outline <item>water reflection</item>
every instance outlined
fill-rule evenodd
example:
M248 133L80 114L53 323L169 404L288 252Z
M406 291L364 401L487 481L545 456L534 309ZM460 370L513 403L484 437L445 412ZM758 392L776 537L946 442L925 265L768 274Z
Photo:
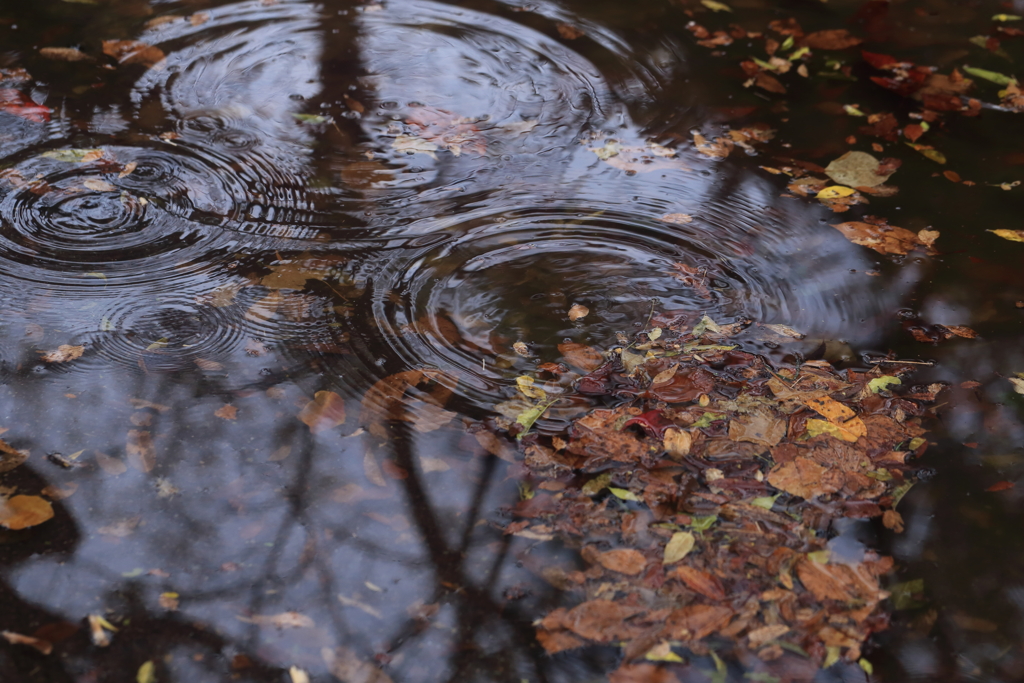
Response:
M0 673L13 680L119 681L147 660L157 661L161 680L280 680L285 670L386 672L393 680L590 680L616 664L613 649L549 658L536 646L531 621L561 598L542 574L553 565L575 568L576 552L502 534L506 511L520 496L508 464L466 430L508 394L516 375L539 360L557 360L561 342L609 345L644 322L654 304L683 316L786 324L809 336L777 349L752 333L743 344L772 356L814 353L825 341L888 350L895 310L911 296L931 264L883 264L823 224L819 210L780 195L780 187L737 162L706 160L688 146L690 126L713 128L718 117L697 94L716 87L714 73L694 70L661 8L641 8L609 21L616 7L466 5L398 0L381 4L290 2L188 3L188 16L155 25L126 14L130 35L167 53L159 67L111 76L104 91L67 104L70 118L46 127L0 114L0 143L9 164L0 201L1 409L7 441L31 452L30 462L1 482L33 494L55 486L59 516L35 531L3 534L0 627L24 633L65 620L80 626L49 660L20 649L0 653ZM1009 410L987 407L950 416L950 433L962 441L993 423L1008 449L1021 432ZM348 416L337 429L313 433L295 417L320 390L336 392ZM918 563L930 536L931 500L911 500L898 557ZM922 678L939 672L937 647L914 641L894 648L904 673ZM649 151L654 136L669 152L623 168L594 153L612 139L625 148ZM81 619L99 613L123 627L107 650L91 647ZM1015 362L1009 348L998 361L964 351L947 365L990 374ZM44 362L39 351L82 344L83 357L67 364ZM386 418L359 404L373 386L385 399ZM564 314L574 302L590 307L587 321L572 325ZM92 160L46 155L67 149L104 150ZM586 37L560 38L559 23L579 28ZM94 38L68 24L68 44ZM35 37L47 27L27 16L22 22ZM661 220L685 213L691 222Z

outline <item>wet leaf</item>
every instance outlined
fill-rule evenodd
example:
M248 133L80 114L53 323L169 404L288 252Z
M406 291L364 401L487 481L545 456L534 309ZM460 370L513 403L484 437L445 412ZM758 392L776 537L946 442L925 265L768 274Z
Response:
M112 184L106 181L94 178L89 178L83 181L83 186L88 189L99 192L111 192L116 191L119 189Z
M0 474L14 469L24 463L29 458L29 452L26 450L19 450L12 447L5 441L0 438Z
M844 186L835 185L824 188L816 194L816 199L833 199L847 197L854 194L855 190L852 188Z
M634 493L628 490L609 486L608 489L611 493L621 500L630 501L642 502L641 498Z
M599 367L603 364L605 359L603 354L593 347L573 342L560 343L557 347L559 352L562 356L569 364L586 372L591 372Z
M827 434L844 441L852 442L856 442L858 438L866 433L866 429L863 422L858 418L853 418L847 423L838 423L815 419L809 419L806 424L807 432L812 438L823 434Z
M165 54L158 48L135 40L103 40L102 49L105 54L114 58L121 64L142 64L148 67L152 67L164 60Z
M994 234L1007 240L1017 242L1024 242L1024 230L996 229L998 230L987 230Z
M670 428L665 431L664 436L664 446L667 453L674 458L679 459L689 454L692 446L692 435L687 431L674 428Z
M699 338L706 332L716 333L721 333L721 327L713 320L709 316L705 314L692 330L692 334L695 338Z
M1007 86L1012 83L1016 83L1016 79L1012 77L1000 73L972 67L964 66L962 68L964 72L972 76L983 79L1002 86Z
M689 589L715 602L725 601L725 592L720 580L712 574L687 565L683 565L674 569L671 575L683 582Z
M291 683L310 683L310 679L308 673L296 666L291 666L289 672Z
M108 631L117 633L118 629L100 615L90 614L87 618L89 625L91 638L94 644L99 647L106 647L110 645L111 639Z
M997 14L992 17L992 21L1003 22L1007 22L1018 21L1024 19L1023 17L1017 15L1001 14Z
M534 386L535 380L531 377L523 375L516 377L517 390L528 398L543 400L547 399L547 394L543 389Z
M890 254L905 255L915 249L921 249L929 253L933 253L934 249L920 240L917 234L896 226L891 226L883 221L874 223L856 221L836 224L831 225L838 230L852 243L868 247L882 254Z
M602 160L607 160L616 156L619 154L622 147L616 140L609 140L606 144L599 148L589 148L589 150L593 152Z
M667 223L678 224L687 224L692 223L694 219L691 215L682 213L674 213L672 214L667 214L661 217L660 220Z
M235 420L237 416L237 409L234 405L226 404L214 412L215 416L225 420Z
M51 503L38 496L16 495L7 499L0 498L0 526L13 530L19 530L39 525L53 518L54 512Z
M762 324L761 327L765 328L777 334L795 339L803 339L806 335L797 331L792 328L785 325L777 324Z
M890 386L902 384L900 378L893 376L881 376L871 380L868 384L869 389L874 393L878 393L884 391L888 391Z
M327 116L308 114L296 113L292 113L292 116L297 120L303 123L318 124L323 124L332 123L333 121L332 117Z
M802 40L803 44L813 49L834 50L842 50L860 44L862 39L853 36L845 29L833 29L820 31L808 34Z
M39 50L39 53L42 57L58 61L76 62L87 61L93 61L92 57L75 48L59 47L44 47Z
M156 683L155 665L153 661L146 661L139 668L136 675L136 683Z
M104 153L102 149L63 149L59 150L52 150L41 154L42 157L68 163L86 163L97 160L103 157Z
M8 642L14 645L25 645L33 648L45 655L51 654L53 647L53 643L47 640L28 636L9 631L1 631L0 635Z
M639 551L632 549L615 549L600 554L597 558L598 563L606 569L629 575L637 575L641 573L646 565L646 558Z
M362 660L351 650L345 647L339 647L333 650L329 648L321 649L321 655L328 669L334 677L343 683L392 683L392 679L387 674L372 663Z
M150 431L144 430L137 430L133 429L128 431L126 446L126 453L128 461L136 470L147 473L152 471L156 464L156 455Z
M943 153L930 146L924 145L907 143L909 146L936 163L943 164L947 163L947 159Z
M254 615L250 617L244 617L240 616L236 617L239 621L264 626L269 626L280 629L291 628L315 628L315 623L310 617L294 611L290 611L272 615Z
M298 415L298 419L309 427L311 433L315 434L330 430L343 424L346 420L345 403L344 399L336 393L331 391L316 391L313 400L308 402Z
M609 472L601 474L585 483L580 491L585 495L590 496L594 496L601 492L611 481L613 475Z
M687 556L695 546L695 538L693 534L689 532L676 532L671 537L665 548L663 559L663 564L667 565L675 563L681 560Z
M673 652L670 641L663 641L647 652L644 658L651 661L656 661L676 663L680 663L684 661L682 657ZM650 681L651 677L645 677L644 681Z
M825 172L830 178L841 186L850 186L844 189L859 187L874 187L882 184L896 171L883 169L882 164L873 156L864 152L855 151L849 152L834 160L826 167ZM834 188L827 188L819 193L818 197L821 198L822 193ZM838 196L846 196L853 193L849 192Z
M568 315L569 319L574 322L586 317L590 312L588 308L580 304L573 304L569 310Z
M81 357L84 354L85 346L60 345L57 350L48 352L42 352L42 361L49 363L58 363L69 362Z
M709 530L718 520L718 515L708 515L706 516L692 516L690 525L693 530L699 533Z
M435 143L413 136L401 135L396 138L392 145L394 149L401 152L414 153L423 153L437 160L435 152L440 148Z
M717 12L732 12L732 10L729 6L724 3L713 0L701 0L701 4L711 10Z
M1013 386L1015 392L1020 394L1024 394L1024 379L1017 377L1009 377L1008 379Z
M799 457L791 461L777 465L768 473L767 480L774 487L800 498L811 499L817 496L835 492L839 487L835 482L823 480L829 470L809 458Z
M513 344L513 349L517 355L525 357L529 357L530 353L529 348L527 344L521 341L518 341Z
M516 422L523 426L523 430L517 435L517 440L521 440L523 436L527 434L534 424L543 414L552 403L542 402L520 413L516 418Z
M997 492L1011 489L1015 487L1015 483L1008 481L1001 481L985 489L986 492Z

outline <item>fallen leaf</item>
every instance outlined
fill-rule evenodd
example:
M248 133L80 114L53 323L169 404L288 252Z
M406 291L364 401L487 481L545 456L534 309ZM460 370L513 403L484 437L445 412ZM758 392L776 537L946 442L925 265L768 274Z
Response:
M695 546L695 538L693 534L689 532L675 532L671 537L665 548L663 560L663 564L667 565L675 563L686 557Z
M585 35L585 33L576 27L565 23L559 23L557 26L558 33L563 39L570 40L579 38Z
M122 474L127 471L127 466L120 460L109 456L98 451L96 451L95 455L97 463L101 470L108 474L115 476Z
M174 592L163 592L158 597L158 603L161 608L170 611L177 611L179 607L180 599L179 601L180 595Z
M1015 487L1015 483L1008 481L1001 481L985 489L988 492L995 492L1007 490L1011 489Z
M666 452L674 458L679 459L689 454L692 444L692 435L687 431L674 428L670 428L665 430L664 437L664 444Z
M744 441L758 444L768 448L775 446L785 437L787 426L786 420L776 417L768 411L757 411L731 420L729 424L729 438L734 441Z
M803 339L806 335L795 330L789 326L778 324L761 324L761 327L765 328L777 334L795 339Z
M690 589L713 601L720 602L725 600L725 592L720 580L712 574L687 565L677 567L671 575L680 580Z
M126 454L129 462L136 470L147 473L154 469L156 462L156 455L150 432L145 430L133 430L128 431L126 446Z
M994 234L1007 240L1017 242L1024 242L1024 230L996 229L998 230L987 230Z
M111 639L108 631L117 633L118 629L100 615L90 614L87 618L89 624L91 637L94 644L99 647L108 647L111 643Z
M279 629L292 628L311 628L315 627L315 623L310 617L294 611L290 611L272 615L254 615L250 617L246 617L238 616L237 619L244 622L264 626L271 626Z
M310 683L310 679L308 673L296 666L292 666L289 670L289 674L291 679L291 683Z
M116 191L119 189L109 182L99 179L93 178L89 178L83 181L83 186L88 189L99 192L111 192Z
M597 556L598 563L606 569L629 575L637 575L641 573L646 565L646 558L639 551L631 549L615 549L602 553Z
M791 461L777 465L768 474L767 481L774 487L798 497L808 499L821 495L838 491L841 487L841 482L836 482L826 477L829 470L811 459L804 457L797 457Z
M874 377L868 384L868 388L874 393L878 393L882 391L888 391L890 386L903 384L899 377L885 375L887 376Z
M437 160L435 152L439 149L435 143L413 136L399 135L391 145L395 150L408 153L423 153Z
M13 530L19 530L35 526L47 521L55 516L51 503L38 496L16 495L7 499L0 498L0 526Z
M49 363L58 363L69 362L82 356L85 349L84 345L75 346L69 345L60 345L57 350L48 352L42 352L42 361Z
M44 47L39 50L40 55L45 58L61 61L75 62L84 61L93 61L92 57L75 48L57 47Z
M346 419L344 399L336 393L331 391L316 391L313 400L308 402L298 415L298 419L309 427L311 433L315 434L332 429L343 424Z
M591 372L601 366L604 362L604 356L601 352L594 348L586 345L573 342L558 344L558 350L568 363L587 372Z
M608 683L679 683L677 676L670 670L653 664L645 663L631 664L624 661L617 670L608 673Z
M854 222L831 224L844 235L852 243L868 247L882 254L890 254L905 255L915 249L922 249L928 253L934 253L934 249L922 242L918 235L908 230L884 223Z
M328 669L334 677L343 683L392 683L392 679L383 671L371 662L361 660L353 651L345 647L339 647L333 650L329 648L321 649L321 655Z
M834 29L815 32L805 35L802 40L803 44L813 49L834 50L838 50L845 49L860 44L862 39L853 36L845 29Z
M825 168L825 172L830 178L841 186L858 187L873 187L883 184L896 170L883 171L881 163L873 156L864 152L853 151L845 154L834 160Z
M136 683L156 683L157 681L154 662L150 660L143 663L139 668L136 675Z
M604 599L595 599L580 604L573 608L563 617L562 622L567 629L584 638L603 643L611 642L622 632L626 630L625 620L637 613L640 609Z
M225 420L235 420L237 416L237 409L234 405L226 404L214 412L214 415Z
M587 307L580 304L573 304L569 310L568 315L569 319L574 322L583 318L589 314L589 310Z
M0 635L11 644L20 645L26 645L35 649L45 655L51 654L54 645L49 641L43 639L27 636L9 631L1 631Z
M1006 86L1017 82L1015 78L1000 73L973 67L963 66L963 71L969 75L984 79L1001 86Z
M847 197L854 194L856 191L852 188L844 186L835 185L824 188L817 193L815 197L818 199L833 199Z
M784 624L775 624L751 630L748 635L750 646L754 649L759 649L770 641L778 639L790 631L790 627Z
M682 213L675 213L671 214L667 214L661 217L660 220L667 223L680 224L689 224L694 220L691 215Z
M151 67L164 60L165 56L164 52L158 48L139 41L129 40L103 40L102 49L105 54L114 58L121 64L132 64L139 63Z

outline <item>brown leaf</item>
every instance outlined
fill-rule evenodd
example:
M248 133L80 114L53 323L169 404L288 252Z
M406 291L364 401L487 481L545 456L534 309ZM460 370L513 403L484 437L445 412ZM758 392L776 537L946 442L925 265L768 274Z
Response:
M666 621L666 631L672 638L682 640L700 640L718 631L726 625L732 617L734 613L731 608L723 606L699 605L691 605L673 611Z
M563 39L570 40L579 38L585 35L583 31L576 27L565 23L559 23L557 26L558 33Z
M845 565L833 564L822 564L805 557L796 564L796 572L802 584L819 600L831 599L846 602L862 601L867 602L877 602L888 595L879 589L877 578L864 564Z
M587 372L591 372L601 366L604 362L604 357L602 353L596 349L586 345L573 342L558 344L558 350L569 364Z
M774 447L785 437L787 428L786 421L775 416L768 411L759 411L729 421L729 438L734 441L745 441L759 444L769 448Z
M45 58L61 61L75 62L84 61L93 61L92 57L75 48L53 47L44 47L39 50L40 55Z
M542 629L538 629L536 635L537 639L548 654L555 654L565 650L577 648L585 645L585 642L571 633L564 631L549 631Z
M229 420L235 420L237 416L237 409L234 405L226 404L214 412L214 415L222 419Z
M44 499L38 496L17 495L5 500L0 499L0 526L13 530L19 530L38 525L50 519L54 516L52 505Z
M17 644L26 645L32 647L45 655L51 654L54 645L49 641L38 638L27 636L9 631L1 631L0 635L11 644Z
M766 481L774 487L798 497L808 499L821 495L838 491L842 486L843 481L841 473L831 474L831 471L809 458L803 457L796 457L791 461L775 466L768 474Z
M408 370L387 377L377 382L367 391L362 400L360 418L370 433L383 438L387 436L385 423L390 420L399 420L412 421L404 399L405 393L410 389L428 381L435 381L438 385L431 397L434 404L441 405L451 392L451 387L457 382L451 375L435 370Z
M759 87L769 92L780 94L786 94L787 90L783 84L774 76L768 73L761 71L754 76L754 83Z
M19 450L14 448L0 438L0 473L6 472L14 469L24 463L29 456L28 450Z
M919 238L917 234L905 229L883 223L879 224L855 221L831 225L844 235L847 239L856 244L868 247L882 254L892 254L905 255L915 249L921 249L929 253L934 253L934 249L930 247Z
M42 360L48 363L55 363L68 362L83 356L85 346L60 345L57 350L43 353Z
M577 303L572 305L568 312L569 319L574 322L587 316L590 311L587 307Z
M710 574L687 565L683 565L676 568L671 574L681 581L689 588L715 602L720 602L726 599L724 588L718 578Z
M834 29L814 32L803 37L802 44L813 49L834 50L839 50L848 48L860 44L862 39L853 36L845 29Z
M597 556L598 563L605 568L614 571L629 575L637 575L641 573L646 565L646 558L639 551L631 549L615 549L602 553Z
M148 473L156 466L156 456L150 432L146 430L128 430L126 453L129 462L136 470Z
M608 674L609 683L679 683L678 678L668 669L649 663L628 664L624 662L618 669Z
M121 64L131 64L138 63L150 67L164 60L165 56L162 50L139 41L129 40L103 40L102 47L104 54L113 57Z
M97 463L102 470L107 474L116 476L122 474L127 471L127 466L120 460L107 455L101 452L96 451L95 455Z
M343 424L346 419L344 399L336 393L331 391L316 391L313 400L308 402L298 415L298 419L309 427L311 433L315 434L332 429Z
M315 628L315 622L309 617L297 612L292 611L271 615L254 615L250 617L236 617L242 622L266 626L271 626L279 629L290 628Z
M610 642L618 637L620 633L627 630L623 622L628 618L636 614L641 610L635 607L631 607L605 599L598 599L588 601L576 606L565 615L563 619L564 627L584 638L604 643Z

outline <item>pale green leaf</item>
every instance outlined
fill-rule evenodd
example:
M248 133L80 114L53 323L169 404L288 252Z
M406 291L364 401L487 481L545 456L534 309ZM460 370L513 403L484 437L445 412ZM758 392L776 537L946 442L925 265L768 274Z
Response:
M871 380L868 384L869 389L876 394L882 391L887 391L891 385L899 385L903 382L897 377L893 376L881 376Z

